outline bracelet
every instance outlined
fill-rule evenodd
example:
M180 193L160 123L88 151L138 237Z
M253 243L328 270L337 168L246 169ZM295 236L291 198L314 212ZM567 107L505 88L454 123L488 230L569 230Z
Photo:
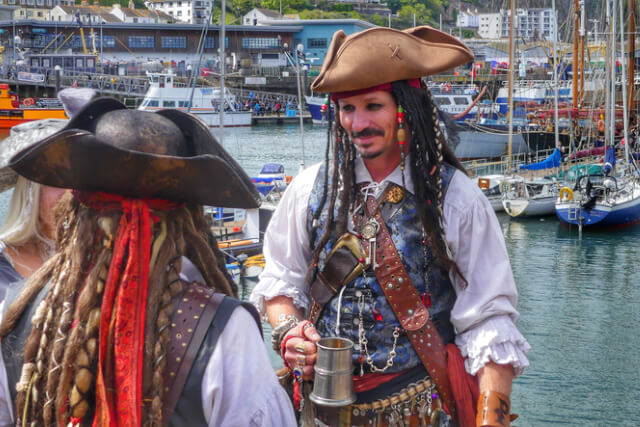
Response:
M281 314L279 317L279 321L277 325L273 328L271 338L272 346L275 352L279 352L281 342L286 333L288 332L298 324L299 320L295 315L289 314Z
M286 347L286 343L292 338L303 338L303 337L296 335L290 335L285 337L282 341L280 349L281 359L282 357L285 367L286 367L290 370L292 369L288 364L285 358Z

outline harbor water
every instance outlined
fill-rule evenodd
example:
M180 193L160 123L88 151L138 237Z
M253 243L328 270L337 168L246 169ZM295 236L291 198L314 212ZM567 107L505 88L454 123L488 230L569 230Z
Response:
M640 259L640 227L608 232L584 232L580 238L577 231L562 228L553 216L541 220L512 220L502 214L497 217L503 230L519 293L520 329L533 348L529 354L531 366L513 382L512 409L521 416L514 424L520 427L533 426L640 426L640 269L636 264ZM225 147L250 175L256 175L265 163L283 163L287 174L295 176L303 159L306 167L323 159L326 140L326 127L305 125L304 145L300 142L298 126L261 127L225 129L223 141ZM9 192L0 195L0 217L4 218ZM272 352L273 365L279 364L278 357Z

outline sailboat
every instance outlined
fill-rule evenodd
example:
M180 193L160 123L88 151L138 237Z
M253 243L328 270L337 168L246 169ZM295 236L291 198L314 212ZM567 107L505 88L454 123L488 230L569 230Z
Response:
M610 5L607 1L607 17L612 31L609 64L611 68L611 85L608 89L608 105L611 111L607 118L608 126L606 136L607 144L602 175L596 176L588 175L578 178L573 189L566 187L560 190L556 206L556 215L563 223L577 225L579 229L601 227L624 227L640 222L640 188L639 171L634 159L629 155L628 144L625 144L623 161L619 173L616 175L616 153L614 144L615 106L615 61L616 43L615 38L616 4L614 0L611 14ZM624 133L625 141L629 141L626 81L626 75L622 72L621 79L624 121ZM621 45L624 46L623 10L619 8L620 22ZM634 68L630 66L630 73L633 77ZM622 61L624 70L625 57L623 54ZM635 34L635 28L629 34Z
M559 183L556 179L546 178L540 178L526 179L522 177L515 177L504 181L502 185L502 202L505 212L512 217L529 217L551 215L555 214L555 205L558 194ZM556 168L560 165L562 157L560 150L557 147L550 156L541 162L519 166L521 170L537 171Z

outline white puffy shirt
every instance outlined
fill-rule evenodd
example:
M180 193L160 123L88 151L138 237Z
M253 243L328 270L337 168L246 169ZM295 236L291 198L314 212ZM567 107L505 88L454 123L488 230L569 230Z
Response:
M498 364L511 364L517 376L530 364L526 356L530 346L514 324L520 314L516 311L517 291L503 237L497 218L488 201L477 186L463 173L456 171L451 178L443 205L443 221L447 242L454 260L467 281L467 285L454 273L449 274L457 296L451 315L451 321L457 332L455 341L466 361L466 370L474 375L490 360ZM263 252L267 263L250 298L261 314L265 315L265 302L277 296L286 296L292 299L296 307L308 310L310 305L310 289L304 279L312 254L307 227L308 203L321 164L317 164L300 173L287 189L272 218L265 234ZM356 162L356 183L372 182L371 176L359 157ZM378 185L382 190L389 181L402 186L402 173L399 166ZM405 184L408 191L413 192L414 187L409 173L405 173Z

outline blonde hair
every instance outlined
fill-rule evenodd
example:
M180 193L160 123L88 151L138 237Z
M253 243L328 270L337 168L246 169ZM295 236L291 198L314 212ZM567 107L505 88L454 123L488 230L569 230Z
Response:
M42 248L46 251L53 247L53 241L41 233L39 217L39 209L41 189L41 185L19 176L13 191L8 210L4 223L0 227L0 241L6 246L19 246L34 240L39 244L44 244Z

